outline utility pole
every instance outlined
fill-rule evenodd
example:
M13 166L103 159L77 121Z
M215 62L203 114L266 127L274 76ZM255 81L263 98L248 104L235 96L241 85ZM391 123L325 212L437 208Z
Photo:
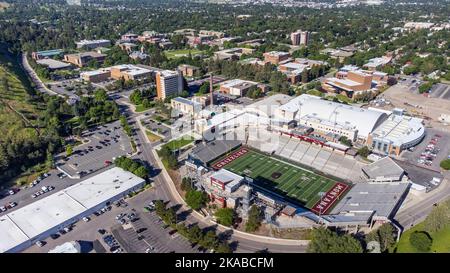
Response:
M210 73L210 103L211 111L213 106L214 105L213 90L213 73Z

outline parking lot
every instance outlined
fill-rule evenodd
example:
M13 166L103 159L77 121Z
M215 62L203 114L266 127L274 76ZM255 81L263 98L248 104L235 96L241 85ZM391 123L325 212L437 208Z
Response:
M446 84L438 83L431 88L430 93L430 97L435 98L439 98L443 99L450 100L450 85Z
M171 252L178 252L187 253L197 251L181 236L176 235L172 237L169 233L170 228L164 228L163 224L155 214L150 212L143 212L143 208L149 201L157 198L155 191L151 189L148 189L131 198L126 199L120 202L118 207L115 201L103 212L90 215L87 222L81 220L72 225L70 231L56 237L54 239L50 237L44 240L44 244L41 248L35 245L23 251L27 253L46 253L57 246L66 242L75 241L97 242L104 251L116 253L119 252L162 252L166 253ZM116 219L119 214L124 215L119 219L125 219L123 225ZM134 219L130 216L133 212L135 215ZM141 234L144 238L140 240L138 238ZM142 229L139 233L135 231ZM146 251L149 247L151 251Z
M160 122L154 120L150 117L146 117L142 119L141 118L142 125L147 129L150 131L158 134L164 136L165 139L169 139L172 138L172 132L171 134L172 129L169 127Z
M402 158L406 159L409 163L423 167L428 168L435 171L440 171L440 163L443 159L447 158L450 154L450 134L439 130L433 129L428 129L427 133L425 137L420 144L412 149L403 152L401 156Z
M138 212L136 214L137 220L124 225L116 226L111 232L127 252L132 253L168 253L173 252L196 253L195 249L191 248L190 243L183 237L173 232L171 228L166 226L154 212Z
M94 172L112 163L114 158L127 155L131 155L133 151L131 145L129 138L122 129L119 121L117 121L112 123L97 127L96 129L92 129L83 133L84 138L88 139L87 143L75 147L72 155L68 157L61 155L57 158L56 162L57 168L70 177L74 178L78 178L90 173Z

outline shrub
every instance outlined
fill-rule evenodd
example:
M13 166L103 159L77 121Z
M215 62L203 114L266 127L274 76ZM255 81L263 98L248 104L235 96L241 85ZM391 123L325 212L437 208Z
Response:
M409 240L411 245L419 251L422 252L427 252L430 250L432 243L432 239L429 235L429 234L423 231L415 231L415 232L411 234Z
M440 162L440 167L446 170L450 170L450 159L446 159Z

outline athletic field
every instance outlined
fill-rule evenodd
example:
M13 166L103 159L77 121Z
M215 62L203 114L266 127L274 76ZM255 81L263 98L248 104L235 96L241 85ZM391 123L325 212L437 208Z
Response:
M216 169L224 168L240 175L244 175L253 179L256 184L266 189L289 197L295 201L317 213L326 213L339 198L349 187L347 184L337 182L296 166L287 163L247 148L240 148L240 149L216 161L212 166Z

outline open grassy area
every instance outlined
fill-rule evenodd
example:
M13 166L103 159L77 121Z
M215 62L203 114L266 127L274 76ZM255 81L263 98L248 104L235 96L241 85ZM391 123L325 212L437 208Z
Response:
M179 50L176 50L164 51L164 53L168 59L171 59L183 57L187 57L189 54L189 53L193 56L197 54L199 54L203 53L203 51L196 49L183 49Z
M428 233L432 238L433 242L431 248L430 253L450 253L450 226L439 231L434 233ZM413 232L418 231L424 231L424 224L420 223L409 230L403 233L400 240L396 246L396 253L419 253L419 251L414 248L409 242L410 236Z
M336 182L328 178L320 176L304 169L281 161L252 150L224 166L224 168L240 175L245 175L252 178L257 185L276 193L287 196L308 208L312 208L320 199L319 192L327 192L335 186ZM221 160L220 158L217 162Z
M194 140L195 139L191 136L184 136L180 138L175 140L173 140L171 141L166 144L169 149L173 150L177 150L184 146L193 142Z
M158 141L162 139L161 137L147 130L146 129L146 134L148 139L149 139L150 142L154 142Z
M143 112L151 108L152 107L144 107L141 103L140 105L136 105L135 112L140 113L138 112Z

